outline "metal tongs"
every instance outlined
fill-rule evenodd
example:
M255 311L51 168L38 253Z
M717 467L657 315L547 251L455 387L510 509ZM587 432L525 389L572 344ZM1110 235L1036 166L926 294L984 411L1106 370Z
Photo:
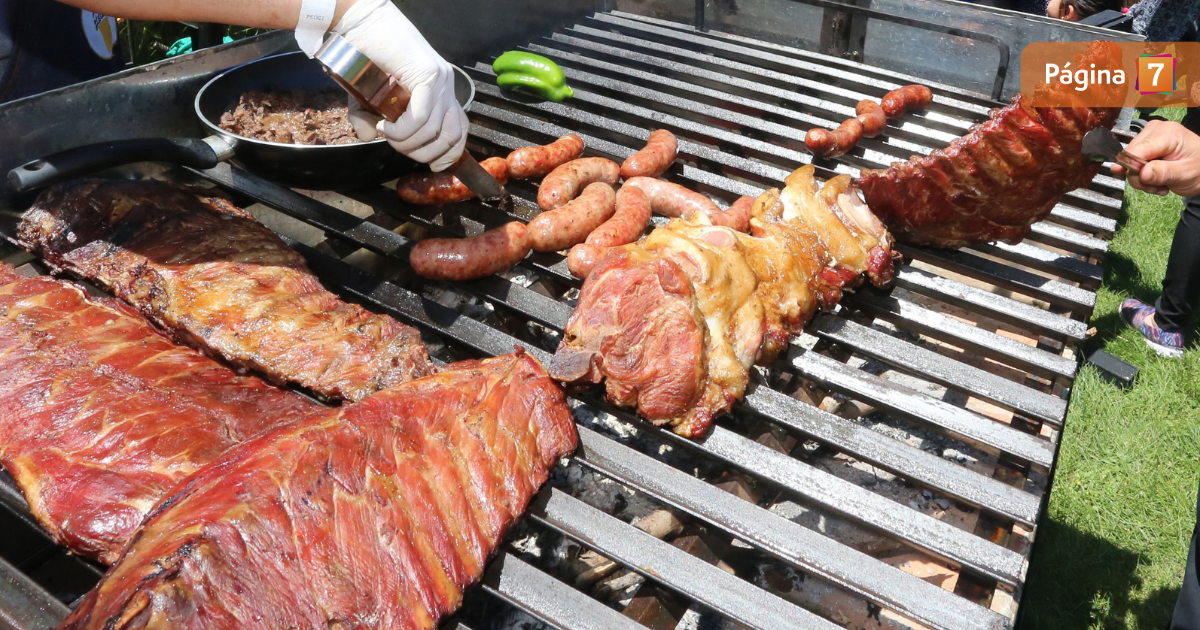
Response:
M1113 161L1135 174L1139 173L1146 164L1145 161L1127 152L1119 141L1109 129L1101 127L1097 127L1086 133L1082 142L1082 151L1086 159L1096 162Z
M359 102L365 110L394 122L403 114L411 97L410 93L351 44L342 37L335 35L328 38L317 52L315 57L327 74ZM456 177L475 194L485 201L497 203L502 210L509 211L513 209L512 197L465 149L462 156L448 171Z

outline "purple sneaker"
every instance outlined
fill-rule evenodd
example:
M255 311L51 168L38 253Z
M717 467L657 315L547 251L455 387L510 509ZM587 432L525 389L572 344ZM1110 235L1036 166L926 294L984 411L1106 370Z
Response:
M1136 299L1131 298L1123 301L1120 310L1122 318L1141 333L1147 345L1161 356L1172 358L1178 358L1183 356L1184 341L1182 333L1177 332L1168 332L1157 326L1146 322L1150 315L1155 314L1155 308Z

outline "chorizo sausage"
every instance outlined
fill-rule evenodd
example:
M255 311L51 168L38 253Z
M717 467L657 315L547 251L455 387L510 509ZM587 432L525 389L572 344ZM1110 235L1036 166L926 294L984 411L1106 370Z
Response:
M419 205L431 205L464 201L475 196L467 186L449 172L444 171L437 173L415 173L399 178L397 185L397 192L401 200L407 203ZM507 162L504 158L494 157L485 160L479 164L502 185L508 182L508 171Z
M437 238L422 240L414 246L410 255L410 265L416 273L426 278L441 280L465 281L481 278L511 268L527 255L531 248L529 232L524 223L512 222L473 237L465 238Z
M563 250L585 241L591 233L614 214L616 193L610 185L602 182L595 182L588 185L578 197L557 209L545 212L533 219L528 225L532 250L540 252L551 252Z
M671 182L647 177L635 177L625 182L623 186L639 188L650 200L653 213L672 218L688 217L697 212L702 212L710 216L720 213L721 209L706 196Z
M857 120L863 125L863 136L870 138L874 138L880 135L887 126L887 118L881 106L877 103L868 99L864 99L856 105ZM511 163L510 165L510 175L511 173Z
M570 249L567 259L567 266L571 274L580 279L586 279L596 265L613 248L593 245L588 243L582 243L574 246Z
M711 221L715 225L727 227L743 233L748 233L750 229L751 210L755 201L755 197L743 196L737 200L726 210L710 216Z
M622 245L634 242L643 234L652 214L650 198L639 188L630 186L624 186L616 193L615 204L615 211L614 215L587 236L586 243L599 247L608 247Z
M901 117L907 111L925 109L931 105L933 98L932 91L928 87L921 85L909 85L887 93L881 101L881 106L886 116L890 120Z
M557 167L544 178L539 189L538 198L539 206L544 210L552 210L561 206L575 198L584 187L595 182L601 182L611 185L616 184L620 177L620 166L614 162L604 158L591 157L573 160Z
M621 166L621 175L625 179L642 176L647 177L656 177L664 173L673 163L677 155L678 143L676 137L669 130L659 129L650 134L646 146L626 159Z
M807 132L805 138L805 145L813 154L824 157L836 157L844 154L853 148L863 134L863 125L856 117L844 121L837 129L832 131L825 129L813 129Z
M510 153L506 159L508 167L508 173L510 177L520 179L528 179L544 176L560 166L581 156L585 148L584 141L578 136L574 134L569 134L548 145L520 148Z

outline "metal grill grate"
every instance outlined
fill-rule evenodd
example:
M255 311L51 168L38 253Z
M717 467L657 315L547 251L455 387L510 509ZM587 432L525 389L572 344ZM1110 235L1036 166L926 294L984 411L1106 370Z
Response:
M591 504L578 480L566 474L543 491L514 535L562 536L645 577L645 596L688 613L651 617L604 603L567 582L570 578L544 555L510 543L490 566L480 591L468 596L461 623L485 628L497 610L518 609L559 629L693 627L721 619L749 628L837 628L847 621L832 600L859 607L884 627L926 627L951 630L1011 628L1077 365L1074 354L1085 333L1124 185L1103 174L1087 189L1071 192L1025 243L951 252L906 248L895 291L849 294L838 313L818 317L771 370L757 374L744 401L703 440L694 443L652 427L590 393L573 398L582 441L571 465L621 486L626 493L676 510L723 551L657 539ZM467 67L478 83L478 100L472 111L472 151L483 158L574 132L586 139L588 153L620 160L636 151L654 128L669 128L680 137L680 160L666 177L726 201L777 185L792 169L812 161L824 177L874 167L943 146L997 105L983 96L934 84L935 106L839 160L814 159L801 149L805 130L851 117L855 102L919 79L765 42L613 11L594 16L525 46L561 63L576 92L565 104L532 102L500 92L487 62ZM439 359L507 353L519 345L546 362L571 311L578 284L557 254L533 254L511 273L460 285L425 283L405 265L413 233L461 236L537 214L534 186L514 181L515 213L472 202L434 209L404 206L387 187L343 195L296 193L224 164L208 171L174 172L173 178L207 181L232 193L298 249L329 288L421 327ZM0 551L19 570L0 562L0 627L39 628L66 613L43 588L70 602L99 577L100 568L66 555L34 528L23 502L5 477L1 526L31 539ZM906 553L957 574L957 586L948 591L896 567L829 528L806 526L779 508L796 504L903 547ZM878 422L826 410L805 400L814 385L876 409ZM861 483L851 469L899 479L945 509L934 510ZM763 575L774 562L823 586L791 588ZM446 307L447 290L469 295ZM16 252L7 259L20 265L33 257ZM812 594L843 593L831 600Z

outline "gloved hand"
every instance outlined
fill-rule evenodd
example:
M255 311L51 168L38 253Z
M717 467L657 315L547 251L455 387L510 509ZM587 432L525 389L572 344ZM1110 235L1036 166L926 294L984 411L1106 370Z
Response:
M453 165L462 154L467 139L468 123L465 113L456 99L454 89L454 70L428 43L411 22L388 0L359 0L348 9L333 31L344 38L411 93L411 100L404 114L395 122L379 121L377 128L396 150L419 162L430 163L432 171L441 171ZM375 118L364 112L355 100L350 98L350 119L361 138L375 138L369 129Z

